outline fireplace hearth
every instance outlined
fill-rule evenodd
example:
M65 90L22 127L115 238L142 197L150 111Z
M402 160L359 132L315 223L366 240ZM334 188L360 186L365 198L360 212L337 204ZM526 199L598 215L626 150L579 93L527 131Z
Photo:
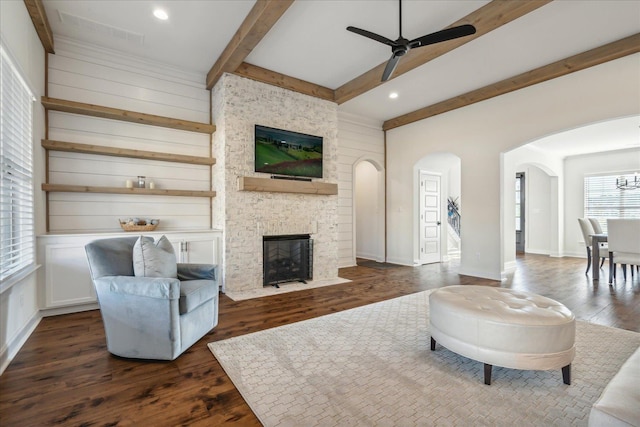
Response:
M274 286L279 287L279 283L298 281L305 283L313 278L313 241L309 235L281 235L279 236L263 236L263 286Z

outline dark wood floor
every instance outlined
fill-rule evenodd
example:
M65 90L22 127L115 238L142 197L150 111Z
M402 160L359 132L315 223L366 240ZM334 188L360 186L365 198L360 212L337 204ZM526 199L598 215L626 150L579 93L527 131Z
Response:
M43 319L33 334L0 379L0 426L89 425L130 426L218 425L228 423L259 425L258 421L206 346L210 342L290 323L424 290L457 284L477 284L527 290L553 298L567 305L580 319L604 325L640 332L640 283L637 276L610 288L605 281L595 285L584 273L586 261L582 259L526 255L517 258L518 270L502 283L457 275L457 261L418 267L377 268L359 267L342 269L339 276L351 279L351 283L238 302L221 295L219 326L172 363L129 360L114 357L107 352L101 319L98 310Z

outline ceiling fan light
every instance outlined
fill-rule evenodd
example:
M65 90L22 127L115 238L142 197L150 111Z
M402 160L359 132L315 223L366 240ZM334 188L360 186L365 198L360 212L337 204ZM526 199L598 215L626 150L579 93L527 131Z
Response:
M476 29L473 25L467 24L445 29L431 33L413 40L408 40L402 36L402 0L398 0L399 6L399 37L394 41L372 32L351 26L346 27L348 31L355 33L391 47L392 51L392 56L388 61L383 72L381 82L388 81L395 70L399 60L403 56L411 49L438 43L454 39L471 35L476 33Z

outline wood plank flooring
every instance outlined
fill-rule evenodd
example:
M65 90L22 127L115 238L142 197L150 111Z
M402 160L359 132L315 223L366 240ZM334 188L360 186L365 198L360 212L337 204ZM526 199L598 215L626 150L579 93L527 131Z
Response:
M458 275L458 261L423 266L386 268L354 267L340 270L340 277L351 279L350 283L237 302L221 294L219 325L174 362L126 360L107 353L101 317L98 310L43 319L33 334L0 379L0 425L5 427L58 425L81 426L210 426L231 423L249 425L261 425L205 344L210 342L278 326L420 291L456 284L475 284L506 287L538 293L565 303L581 320L640 332L640 282L637 275L610 288L605 281L596 285L584 273L586 260L574 258L554 258L528 254L517 258L518 270L501 283ZM606 264L600 275L607 278Z

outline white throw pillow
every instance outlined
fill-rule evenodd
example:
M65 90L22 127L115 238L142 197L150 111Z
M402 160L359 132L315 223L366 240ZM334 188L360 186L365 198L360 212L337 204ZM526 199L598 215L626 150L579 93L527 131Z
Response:
M168 239L164 235L154 243L153 238L141 236L136 242L133 248L133 259L134 275L137 277L152 277L177 278L177 263L175 253L172 245Z

